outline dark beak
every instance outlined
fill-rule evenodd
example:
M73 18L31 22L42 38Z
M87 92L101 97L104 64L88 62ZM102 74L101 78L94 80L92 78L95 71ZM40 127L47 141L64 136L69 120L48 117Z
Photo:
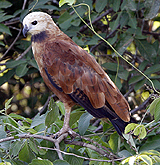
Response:
M26 37L26 35L29 30L26 24L25 24L23 28L23 32L22 30L23 34L23 36Z

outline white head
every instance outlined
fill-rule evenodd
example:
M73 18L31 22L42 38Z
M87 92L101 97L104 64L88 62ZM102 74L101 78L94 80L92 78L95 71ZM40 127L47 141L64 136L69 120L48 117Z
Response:
M53 28L54 26L58 27L57 26L53 21L51 17L51 16L46 13L42 12L31 12L33 13L29 13L23 20L23 35L25 36L27 32L31 34L32 35L34 35L44 31L49 28Z

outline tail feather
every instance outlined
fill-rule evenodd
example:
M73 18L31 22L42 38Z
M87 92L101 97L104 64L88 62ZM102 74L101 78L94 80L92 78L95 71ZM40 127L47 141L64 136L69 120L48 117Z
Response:
M112 124L116 130L119 135L122 136L122 133L124 133L125 127L130 123L126 122L125 122L119 118L115 119L110 120Z
M122 136L122 133L124 133L125 126L129 123L124 121L111 109L113 108L109 107L111 106L107 104L101 108L95 109L92 105L89 99L81 90L77 89L82 96L83 94L83 100L81 96L81 99L77 94L76 96L76 91L68 95L74 100L74 101L78 103L83 107L93 116L97 118L108 118L111 122L115 128L118 133L118 134Z

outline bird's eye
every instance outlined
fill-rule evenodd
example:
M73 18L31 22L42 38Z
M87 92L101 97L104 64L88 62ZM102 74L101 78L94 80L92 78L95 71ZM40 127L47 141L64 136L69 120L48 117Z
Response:
M37 21L34 21L30 24L35 25L37 24Z

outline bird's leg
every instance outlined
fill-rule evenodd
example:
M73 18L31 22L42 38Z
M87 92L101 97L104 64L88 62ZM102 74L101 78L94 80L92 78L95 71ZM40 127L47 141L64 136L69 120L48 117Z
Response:
M73 138L77 136L78 134L72 130L69 126L69 122L70 118L71 107L68 106L64 104L65 108L65 114L63 127L59 130L56 134L52 135L52 137L57 138L62 135L62 134L67 133L72 137L73 137Z

